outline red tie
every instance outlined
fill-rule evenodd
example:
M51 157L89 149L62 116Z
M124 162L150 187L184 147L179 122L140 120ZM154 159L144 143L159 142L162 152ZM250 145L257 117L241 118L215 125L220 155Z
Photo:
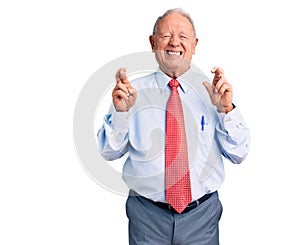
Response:
M166 120L166 132L165 155L166 179L166 201L180 214L192 200L191 196L190 177L187 146L183 112L180 97L177 88L180 84L177 80L173 79L168 83L171 88L171 94L167 103Z

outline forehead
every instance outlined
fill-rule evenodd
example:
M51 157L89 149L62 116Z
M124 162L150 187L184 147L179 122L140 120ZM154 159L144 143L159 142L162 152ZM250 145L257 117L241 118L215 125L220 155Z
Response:
M166 16L162 19L161 20L158 25L158 31L176 31L193 32L193 28L192 25L188 19L188 18L182 15L177 13L174 13Z

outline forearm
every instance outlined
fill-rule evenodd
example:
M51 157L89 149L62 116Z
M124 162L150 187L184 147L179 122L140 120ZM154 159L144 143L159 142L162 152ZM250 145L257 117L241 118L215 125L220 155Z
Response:
M218 113L219 122L216 128L216 134L224 156L232 162L235 163L241 163L246 157L248 153L250 144L250 135L249 130L244 121L240 113L237 108L234 109L225 115L224 113Z
M100 154L107 160L114 160L119 158L123 156L128 150L128 113L121 113L115 112L115 113L108 115L104 118L104 122L102 127L99 131L97 135L99 147Z

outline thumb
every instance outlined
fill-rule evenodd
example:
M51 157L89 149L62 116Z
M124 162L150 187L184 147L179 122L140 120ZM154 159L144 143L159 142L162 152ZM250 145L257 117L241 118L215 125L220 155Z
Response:
M207 91L210 97L213 95L213 89L211 84L207 82L203 82L202 84L203 84Z

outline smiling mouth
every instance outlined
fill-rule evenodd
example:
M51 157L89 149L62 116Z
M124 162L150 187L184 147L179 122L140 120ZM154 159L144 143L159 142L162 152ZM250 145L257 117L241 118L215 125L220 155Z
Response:
M167 55L171 55L178 56L182 55L184 53L181 51L172 51L168 50L166 51Z

